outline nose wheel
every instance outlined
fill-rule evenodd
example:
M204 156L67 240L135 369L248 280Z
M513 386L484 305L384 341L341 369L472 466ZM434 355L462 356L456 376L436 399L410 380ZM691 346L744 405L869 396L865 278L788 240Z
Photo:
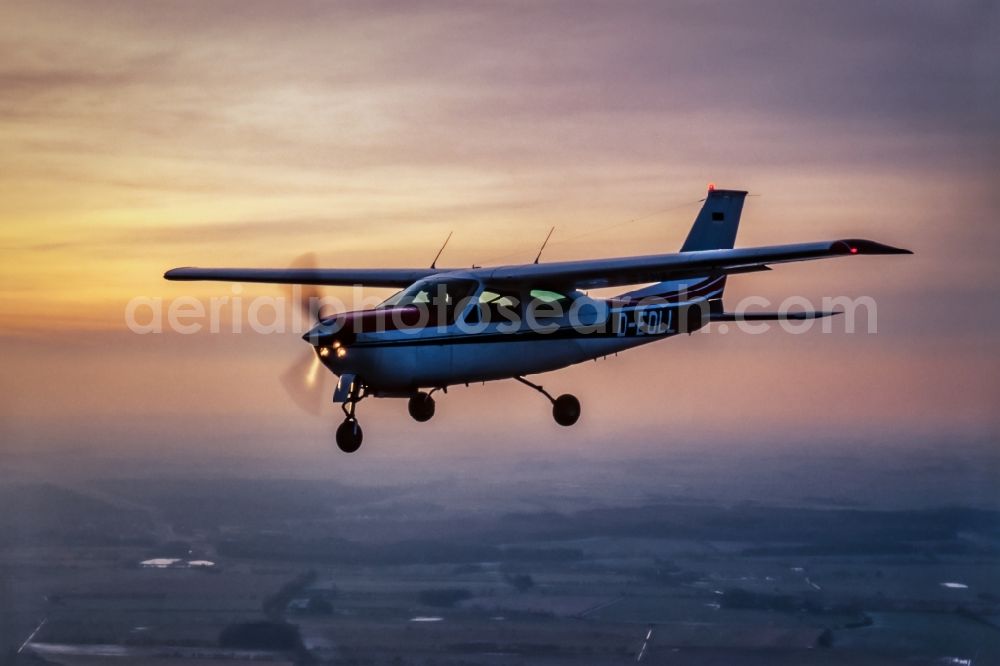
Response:
M361 446L363 439L363 432L356 417L356 404L365 397L364 386L358 381L352 381L349 392L341 406L345 415L345 419L336 430L336 442L339 449L346 453L356 452Z
M581 414L581 405L578 399L572 394L564 394L554 398L541 386L533 383L520 376L516 376L513 378L543 394L552 404L552 414L554 419L559 425L567 427L575 424L578 420Z
M346 418L336 430L336 442L341 451L348 453L353 453L359 449L363 440L363 431L355 418Z

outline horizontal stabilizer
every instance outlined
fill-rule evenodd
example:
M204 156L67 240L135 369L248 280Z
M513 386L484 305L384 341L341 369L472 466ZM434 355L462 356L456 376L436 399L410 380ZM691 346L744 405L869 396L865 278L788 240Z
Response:
M791 320L795 321L822 318L842 314L842 311L799 311L795 312L724 312L710 313L709 318L710 322L768 321L774 321Z

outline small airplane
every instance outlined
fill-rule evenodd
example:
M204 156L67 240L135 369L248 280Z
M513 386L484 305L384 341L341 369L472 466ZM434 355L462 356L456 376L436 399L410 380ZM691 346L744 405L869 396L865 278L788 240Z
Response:
M314 294L302 304L318 322L302 337L312 345L315 358L339 378L332 402L340 404L346 417L335 433L339 449L354 453L362 444L363 434L356 415L356 405L367 396L407 398L409 414L418 422L428 421L435 413L434 392L456 385L514 378L544 395L551 403L554 420L563 427L575 424L581 413L580 401L570 393L556 397L524 376L551 371L684 333L691 333L712 322L806 319L830 316L838 312L737 313L724 311L722 299L728 275L769 270L773 264L841 256L907 254L913 253L863 238L733 249L747 191L710 187L701 209L679 253L560 262L540 263L455 269L427 268L334 269L298 266L282 269L176 267L163 275L167 280L203 280L302 285L314 289L317 285L393 288L401 290L373 309L330 314L321 313ZM654 283L607 299L592 298L581 290Z

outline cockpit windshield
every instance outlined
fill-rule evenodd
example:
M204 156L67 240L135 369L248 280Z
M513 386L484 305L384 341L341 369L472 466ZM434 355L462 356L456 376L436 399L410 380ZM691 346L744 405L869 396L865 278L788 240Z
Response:
M417 305L435 306L442 305L453 308L472 295L478 287L478 283L473 280L457 279L443 279L435 280L430 279L419 281L392 296L377 307L384 308Z

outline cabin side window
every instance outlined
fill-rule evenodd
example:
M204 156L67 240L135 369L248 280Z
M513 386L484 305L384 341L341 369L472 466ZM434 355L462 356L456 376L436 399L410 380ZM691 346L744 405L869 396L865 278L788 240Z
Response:
M481 322L496 323L515 321L519 319L520 297L516 291L487 286L481 293L478 300L478 307L470 309L466 321L471 324L477 324Z

